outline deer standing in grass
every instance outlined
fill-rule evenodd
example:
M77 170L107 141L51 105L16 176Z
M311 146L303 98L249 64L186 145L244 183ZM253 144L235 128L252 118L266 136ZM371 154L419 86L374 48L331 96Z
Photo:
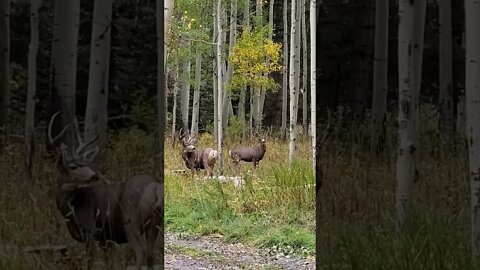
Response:
M195 143L196 143L195 136L186 138L184 134L180 133L180 137L183 145L183 149L182 158L187 168L191 170L193 176L193 172L196 171L206 169L208 177L212 177L217 156L218 152L212 148L207 148L203 150L197 150Z
M261 160L262 160L264 156L266 151L266 147L265 143L266 141L265 137L261 137L259 140L260 145L255 147L250 147L246 148L242 147L238 147L230 150L229 155L233 161L234 164L238 165L239 161L252 162L255 169Z
M149 269L153 269L154 257L154 245L159 233L163 236L162 226L164 205L163 200L163 183L159 182L155 177L147 175L134 176L123 182L108 184L100 182L97 173L90 167L99 151L98 145L92 149L87 148L99 137L96 136L87 142L83 141L79 133L78 124L75 119L75 130L79 146L73 151L69 152L68 148L64 143L60 143L60 152L57 159L58 183L56 198L57 207L66 221L67 228L72 238L79 242L86 243L87 258L86 263L86 269L92 269L94 250L94 241L99 242L100 246L106 248L113 243L120 244L129 242L135 252L136 260L136 269L140 270L145 261ZM67 125L54 139L50 131L55 118L60 112L56 112L52 117L48 126L48 136L50 144L54 145L70 126Z

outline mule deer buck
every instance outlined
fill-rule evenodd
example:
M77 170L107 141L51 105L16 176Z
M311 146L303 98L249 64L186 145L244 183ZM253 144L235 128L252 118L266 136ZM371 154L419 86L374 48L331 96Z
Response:
M100 246L105 248L114 243L121 244L129 242L135 252L136 262L136 269L140 270L145 261L149 269L153 269L154 257L154 245L159 231L163 237L163 231L160 231L163 220L163 183L159 182L155 177L147 175L140 175L134 176L125 181L109 184L101 183L97 173L90 167L99 151L98 145L92 149L86 149L99 137L96 136L87 142L82 141L79 133L77 121L75 119L75 133L79 144L74 151L69 151L64 143L60 143L60 152L57 158L57 168L59 173L56 200L57 208L65 219L68 230L72 238L79 242L86 243L87 256L86 265L87 270L92 268L94 249L94 241L99 242ZM55 118L60 112L56 112L52 117L48 126L48 137L50 144L55 145L56 141L62 136L69 127L68 124L54 139L50 131Z
M192 170L192 172L204 169L206 170L209 177L212 177L217 156L218 152L212 148L207 148L203 150L197 150L195 143L196 143L195 136L191 138L189 134L187 139L184 133L182 134L180 131L180 136L183 145L183 149L182 158L185 164L188 169Z
M238 165L239 161L252 162L255 169L259 163L263 158L265 154L266 150L266 146L265 144L266 140L264 136L262 136L259 140L260 145L255 147L251 147L247 148L239 147L232 149L229 151L229 155L232 159L234 164Z

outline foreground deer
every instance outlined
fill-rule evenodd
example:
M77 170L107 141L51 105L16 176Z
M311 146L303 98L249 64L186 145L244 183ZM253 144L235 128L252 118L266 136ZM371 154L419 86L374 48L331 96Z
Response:
M239 161L252 162L253 162L254 168L256 168L258 164L263 158L266 151L265 138L261 137L259 140L260 145L256 147L244 148L241 147L232 149L229 151L229 155L232 159L235 164L238 165Z
M196 171L203 169L207 170L207 176L212 177L217 156L218 152L212 148L207 148L203 150L197 150L195 146L195 137L188 136L188 138L185 137L185 133L180 135L183 145L183 149L182 158L185 163L186 167L192 170L192 173L195 169Z
M110 184L106 184L98 182L98 174L90 167L99 151L98 145L92 149L86 149L99 137L97 136L85 143L81 138L78 131L78 124L75 119L76 136L80 145L69 154L66 144L60 143L60 154L57 159L57 166L59 174L56 198L57 207L65 219L68 230L73 239L86 244L87 252L87 269L91 269L93 260L94 248L93 241L97 241L103 247L107 247L110 241L121 244L129 242L134 250L136 258L136 269L140 270L145 261L149 269L153 269L154 257L154 245L163 221L163 184L154 177L147 175L141 175L130 177L127 181ZM54 139L51 134L51 126L59 112L53 115L48 126L48 136L50 144L54 145L57 140L65 133L69 126L65 127Z

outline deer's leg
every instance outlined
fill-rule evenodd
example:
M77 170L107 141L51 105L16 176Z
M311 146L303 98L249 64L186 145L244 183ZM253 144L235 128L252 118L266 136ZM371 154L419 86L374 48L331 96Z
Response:
M159 218L155 217L153 217L151 221L151 223L147 229L146 234L146 259L147 265L149 270L153 269L154 261L154 245L156 241L159 232L159 228L158 228L160 221L159 223ZM163 265L163 261L162 264L160 265Z
M86 243L86 254L85 269L89 270L93 269L93 265L95 250L95 241L94 243L93 238L89 233Z
M132 215L125 217L124 224L126 235L128 240L135 252L136 262L135 266L137 270L141 270L141 267L144 262L146 253L146 244L145 233L142 232L141 227L138 223L141 217L134 215ZM132 211L133 209L129 210Z

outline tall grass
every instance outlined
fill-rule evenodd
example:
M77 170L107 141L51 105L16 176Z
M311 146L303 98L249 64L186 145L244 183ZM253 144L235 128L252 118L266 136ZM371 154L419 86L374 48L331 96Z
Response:
M309 150L310 143L306 140L300 140L297 151L297 160L292 165L288 165L288 144L273 138L267 138L267 150L265 156L255 171L251 163L241 163L240 168L233 166L229 160L228 149L238 145L251 146L259 143L255 140L241 142L234 140L226 141L223 153L224 163L224 176L242 176L246 183L241 187L237 187L231 182L221 183L213 179L205 180L203 172L192 178L190 174L169 173L169 170L175 170L185 168L181 159L181 148L179 143L174 150L170 141L166 142L165 164L167 171L165 182L166 220L168 229L205 235L212 234L222 235L227 241L239 241L262 247L276 248L285 253L310 254L311 256L314 252L315 211L314 176L311 166ZM198 148L210 147L214 145L212 136L205 134L199 138Z
M396 146L396 129L392 128L388 129L387 149L382 157L376 158L370 154L366 129L358 129L354 131L341 131L328 144L322 153L322 165L324 177L320 198L321 204L319 211L321 223L317 225L321 245L318 255L323 269L475 269L471 261L470 250L469 188L467 151L465 142L459 139L446 145L439 139L433 123L438 119L422 117L420 125L418 169L420 174L414 188L414 212L406 234L402 236L395 235L395 211L394 206Z

